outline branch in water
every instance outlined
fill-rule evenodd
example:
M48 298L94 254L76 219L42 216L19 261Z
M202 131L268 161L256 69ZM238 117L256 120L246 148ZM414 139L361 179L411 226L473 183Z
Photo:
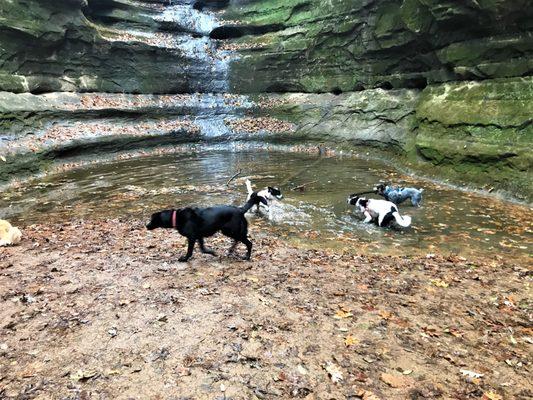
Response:
M243 169L238 169L240 170L236 173L227 181L226 185L227 185L228 187L231 182L233 180L238 176L241 174L242 170Z
M294 191L298 190L303 191L304 191L306 186L317 182L317 180L314 181L302 184L293 188L290 189Z

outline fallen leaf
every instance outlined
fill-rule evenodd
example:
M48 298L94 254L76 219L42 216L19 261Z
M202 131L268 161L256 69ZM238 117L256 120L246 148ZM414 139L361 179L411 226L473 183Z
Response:
M367 390L359 390L356 395L364 400L381 400L380 398L373 393Z
M306 369L301 365L298 365L297 368L298 372L303 375L306 375L308 373Z
M462 375L467 376L473 378L480 378L484 376L484 374L474 372L469 370L461 369L460 372Z
M332 382L337 383L341 382L343 379L343 375L341 369L340 371L340 367L329 361L325 364L324 368L329 375L332 381Z
M70 375L70 379L77 382L80 381L84 381L92 378L96 376L97 375L97 371L91 370L78 370L78 371Z
M438 287L446 288L450 285L448 283L442 280L438 279L433 279L432 281L431 279L431 284Z
M482 400L503 400L503 397L495 392L490 391L483 394Z
M352 313L342 310L338 310L333 318L338 319L343 319L352 317L353 315Z
M438 328L430 326L425 326L427 327L422 327L423 332L421 335L424 337L439 337L440 335L439 331L438 333Z
M167 322L168 319L166 314L162 313L160 314L156 317L156 319L157 321L162 322Z
M349 347L358 344L358 340L353 336L352 335L348 335L345 339L344 342L347 347Z
M383 319L387 320L391 318L392 317L392 313L388 311L382 310L378 313Z

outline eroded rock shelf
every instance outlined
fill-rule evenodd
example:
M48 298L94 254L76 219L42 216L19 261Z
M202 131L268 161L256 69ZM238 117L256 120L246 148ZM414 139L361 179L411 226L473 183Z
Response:
M152 146L188 141L233 140L297 141L343 149L376 151L398 164L433 177L488 190L497 189L529 202L533 198L531 168L533 81L530 74L533 69L533 13L526 0L476 1L469 2L420 0L359 1L277 0L247 1L19 0L5 3L0 10L1 47L0 52L0 154L7 160L0 165L0 180L5 183L17 175L45 170L64 146L79 146L105 138L106 147L91 146L95 152L119 148L129 139L139 147L150 145L137 136L167 136L164 141L150 141ZM175 96L171 108L156 99L150 107L135 105L152 95ZM129 100L117 108L112 102L102 109L98 103L115 95ZM49 131L71 133L50 141ZM178 97L191 94L199 99L195 104ZM65 98L66 104L80 103L73 109L57 107ZM76 127L94 119L89 125L81 129ZM236 100L227 102L225 97L235 95ZM117 146L108 146L115 138Z

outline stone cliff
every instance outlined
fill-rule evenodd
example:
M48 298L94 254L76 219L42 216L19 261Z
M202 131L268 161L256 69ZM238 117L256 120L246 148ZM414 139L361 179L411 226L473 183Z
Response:
M94 144L105 137L107 149L142 146L191 140L269 140L323 144L337 148L391 155L395 163L429 175L477 187L500 189L531 202L533 195L531 146L533 142L533 11L526 0L358 0L196 0L9 0L0 6L0 151L6 160L0 167L0 180L6 181L19 172L38 172L55 158L91 141L92 152L105 151ZM144 129L131 128L119 134L113 126L133 126L142 118ZM240 120L262 117L247 133ZM66 140L57 133L63 129L78 132ZM79 121L92 121L94 129L78 129Z

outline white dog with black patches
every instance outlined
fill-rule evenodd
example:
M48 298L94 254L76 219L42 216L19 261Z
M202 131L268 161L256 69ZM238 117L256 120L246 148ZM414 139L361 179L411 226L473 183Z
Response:
M369 223L374 220L377 220L378 226L383 227L388 225L394 219L398 225L402 227L409 227L411 223L411 216L401 216L399 213L398 208L395 204L387 200L367 199L363 197L361 198L356 195L350 195L347 200L348 204L356 206L365 216L364 223Z
M253 188L251 183L249 179L246 179L246 184L248 195L247 200L249 200L253 193L255 193L261 198L265 200L257 204L256 212L257 212L261 209L268 213L270 205L274 201L283 199L283 196L278 188L274 187L267 187L259 191L254 192Z

